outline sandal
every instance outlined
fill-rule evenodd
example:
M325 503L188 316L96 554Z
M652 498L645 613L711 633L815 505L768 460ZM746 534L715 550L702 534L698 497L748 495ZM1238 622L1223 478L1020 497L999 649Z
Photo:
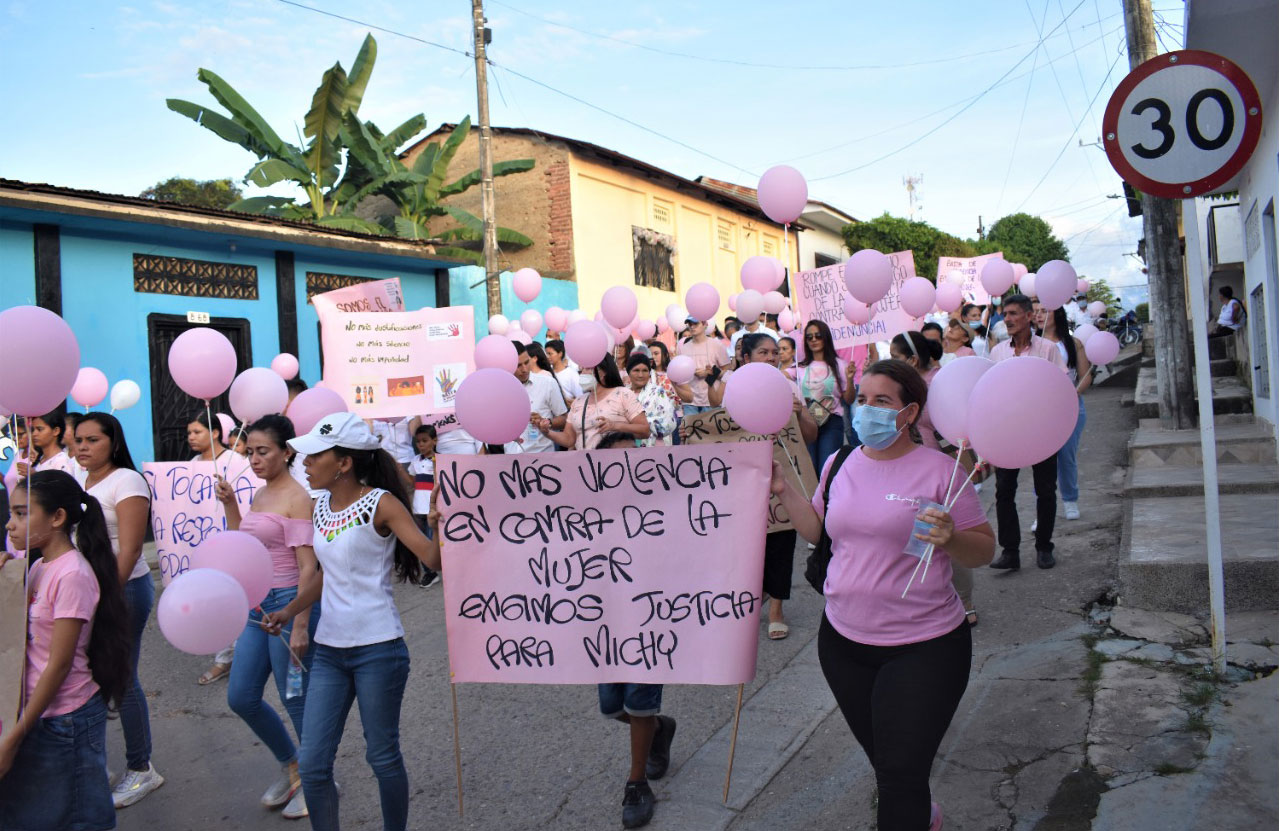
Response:
M202 686L214 683L228 676L230 671L230 664L215 663L199 677L197 683Z
M787 624L783 622L769 622L767 631L769 639L774 640L778 640L785 639L789 634L789 628Z
M966 621L971 628L974 627L978 624L979 618L977 611L966 611Z

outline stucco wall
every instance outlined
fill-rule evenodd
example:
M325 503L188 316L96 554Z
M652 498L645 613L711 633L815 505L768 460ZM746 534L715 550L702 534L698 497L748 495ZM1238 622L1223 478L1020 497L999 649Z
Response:
M1240 184L1240 214L1244 227L1244 295L1240 298L1250 313L1246 328L1250 345L1255 342L1253 329L1258 326L1260 313L1265 316L1267 348L1265 358L1269 362L1270 396L1259 396L1258 384L1254 383L1254 407L1256 415L1276 426L1278 413L1277 400L1280 396L1280 350L1278 344L1280 321L1280 288L1277 284L1275 241L1277 228L1275 214L1280 208L1277 183L1280 178L1277 150L1280 146L1275 95L1263 102L1264 120L1258 147L1242 173ZM1260 309L1250 299L1258 286L1262 286L1263 302ZM1265 356L1251 353L1250 359L1253 365L1259 365Z

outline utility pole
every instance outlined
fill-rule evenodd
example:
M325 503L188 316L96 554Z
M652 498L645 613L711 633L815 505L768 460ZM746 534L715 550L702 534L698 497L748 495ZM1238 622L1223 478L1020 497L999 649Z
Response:
M485 266L487 310L490 317L502 313L501 294L497 264L497 241L495 211L495 199L492 169L492 153L488 103L486 46L492 34L486 26L482 0L472 0L475 66L478 106L479 138L479 165L481 173L481 189L483 232L483 250Z
M1178 208L1175 201L1141 194L1146 257L1149 275L1151 319L1155 324L1155 359L1161 426L1166 429L1188 429L1194 427L1195 400L1191 375L1192 360L1188 330L1186 289L1184 283L1178 228ZM1150 0L1122 0L1131 70L1159 54ZM1204 337L1208 333L1198 332L1196 337ZM1187 221L1197 221L1192 215Z
M985 239L985 228L981 214L979 217L977 231L978 238L980 242Z

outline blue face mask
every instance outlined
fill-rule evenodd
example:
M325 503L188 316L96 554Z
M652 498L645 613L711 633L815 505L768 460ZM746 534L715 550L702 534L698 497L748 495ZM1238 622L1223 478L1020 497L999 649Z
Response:
M896 419L901 410L896 410L866 405L861 405L855 408L853 416L853 427L863 444L874 450L883 450L893 444L901 430L896 425Z
M969 321L968 326L973 329L978 329L981 325L981 321Z

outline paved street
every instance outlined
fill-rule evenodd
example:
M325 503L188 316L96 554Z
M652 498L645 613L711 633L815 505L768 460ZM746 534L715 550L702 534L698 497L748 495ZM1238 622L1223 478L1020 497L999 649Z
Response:
M1142 827L1089 822L1104 787L1095 776L1078 773L1090 749L1093 689L1083 681L1090 664L1085 606L1107 594L1115 573L1121 516L1119 492L1133 411L1119 407L1121 388L1096 388L1088 393L1089 423L1081 446L1082 521L1059 520L1057 568L1047 572L1029 566L1014 575L978 570L976 595L982 623L976 628L973 678L934 769L935 796L946 809L948 829L1069 829ZM459 686L466 818L458 818L441 590L401 587L396 590L414 664L401 723L411 785L411 828L514 829L593 829L617 827L626 768L626 729L598 717L593 687ZM794 597L786 606L792 633L784 642L766 641L762 624L757 678L747 688L728 807L721 800L736 688L667 687L663 710L679 719L671 774L655 788L659 800L654 829L873 829L873 783L865 760L830 698L817 665L815 636L822 603L802 580L803 550L797 555ZM173 651L154 628L145 637L142 676L152 707L156 767L168 780L151 798L120 813L121 829L272 829L290 824L257 806L257 798L276 770L269 754L225 705L225 684L203 689L194 683L206 661ZM337 763L344 828L380 828L375 785L363 758L358 716L353 712ZM114 724L109 732L112 770L124 766L120 732ZM1030 518L1030 477L1024 477L1023 516ZM982 494L992 517L993 486ZM1113 815L1133 805L1110 806Z

